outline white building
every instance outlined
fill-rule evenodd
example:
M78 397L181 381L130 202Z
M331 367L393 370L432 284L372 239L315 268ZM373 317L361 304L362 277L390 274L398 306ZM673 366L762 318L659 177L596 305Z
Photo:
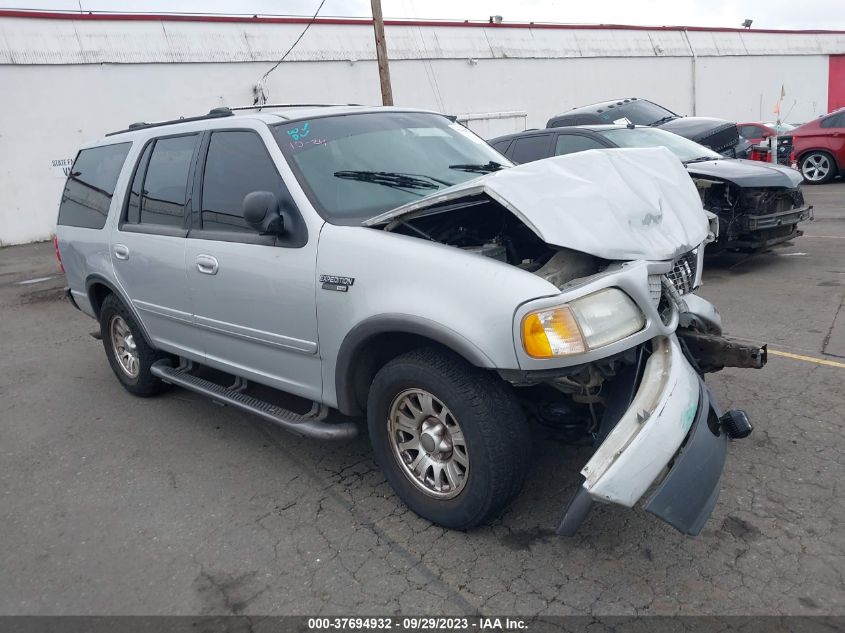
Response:
M459 115L485 138L526 127L542 127L550 116L573 107L605 99L634 96L648 98L682 114L697 114L741 121L773 118L772 108L784 86L783 112L787 121L807 121L845 100L842 70L845 66L845 32L771 31L671 27L571 26L548 24L388 21L386 31L395 104L433 109ZM81 143L132 123L201 114L216 106L253 104L255 86L304 29L308 19L40 13L0 10L0 246L50 238L66 171ZM287 59L263 83L269 103L303 102L381 103L371 22L364 20L318 19Z

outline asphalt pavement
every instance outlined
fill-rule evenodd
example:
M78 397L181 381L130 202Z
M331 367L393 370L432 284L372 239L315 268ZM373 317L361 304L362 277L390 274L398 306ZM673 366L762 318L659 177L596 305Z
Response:
M701 294L719 305L728 335L770 344L770 361L763 371L730 369L707 378L723 408L745 408L756 428L751 437L731 444L718 506L700 536L688 538L643 511L610 506L596 507L575 538L560 538L553 533L589 453L538 434L530 479L519 497L500 519L467 533L444 530L414 515L397 500L372 460L366 437L339 446L296 438L259 420L178 389L156 399L136 399L120 388L105 359L101 342L89 336L97 324L66 303L51 243L0 248L0 614L506 614L535 615L582 614L845 614L845 495L842 487L845 459L845 182L804 189L817 214L801 238L763 254L726 254L707 264Z

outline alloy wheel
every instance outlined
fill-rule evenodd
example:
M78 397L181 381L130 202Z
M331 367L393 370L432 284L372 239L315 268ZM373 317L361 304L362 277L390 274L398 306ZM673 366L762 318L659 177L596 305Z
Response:
M125 374L131 378L135 378L139 375L140 367L140 361L137 347L130 329L125 320L119 315L114 315L110 322L109 328L113 351L120 367Z
M805 179L811 182L816 182L824 180L830 172L831 168L830 158L822 154L811 154L804 159L801 166L801 172Z
M427 495L442 499L454 498L464 489L468 478L470 464L464 435L455 417L444 403L427 391L420 389L408 389L398 394L393 400L389 409L388 434L393 453L406 477L421 491Z

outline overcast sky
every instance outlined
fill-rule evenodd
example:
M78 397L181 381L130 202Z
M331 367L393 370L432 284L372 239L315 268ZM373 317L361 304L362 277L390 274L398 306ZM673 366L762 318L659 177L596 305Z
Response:
M486 20L490 15L502 15L505 21L537 21L575 23L600 23L737 27L746 18L754 19L753 27L793 29L845 29L845 0L602 0L598 2L576 2L571 0L414 0L381 0L385 17L404 18L430 18ZM98 11L220 13L241 14L312 15L320 0L4 0L0 0L0 8L56 9ZM326 0L319 15L365 17L370 15L370 0Z

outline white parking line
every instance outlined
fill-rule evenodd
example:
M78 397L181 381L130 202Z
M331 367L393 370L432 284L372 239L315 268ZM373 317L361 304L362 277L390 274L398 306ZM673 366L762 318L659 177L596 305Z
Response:
M17 285L26 285L39 283L53 279L55 275L51 276L38 278L17 282Z

